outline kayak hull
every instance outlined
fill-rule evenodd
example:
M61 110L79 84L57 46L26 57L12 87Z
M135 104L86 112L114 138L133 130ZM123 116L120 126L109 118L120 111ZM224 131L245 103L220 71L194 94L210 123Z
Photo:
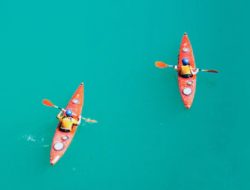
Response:
M178 83L179 89L184 106L188 109L190 109L192 105L194 99L196 88L196 75L192 75L194 76L187 78L185 78L181 77L178 73ZM178 69L179 71L182 65L182 59L184 58L188 58L190 63L190 65L192 68L196 68L195 61L193 53L193 50L187 34L185 33L183 36L180 47L178 61Z
M54 136L51 147L50 157L50 161L51 165L55 165L64 154L68 148L70 144L73 139L78 127L77 125L73 126L73 128L71 132L63 132L59 130L60 123L59 123ZM79 87L77 89L68 103L66 109L71 109L74 114L74 116L73 117L78 120L78 117L81 115L84 101L84 86L82 82Z

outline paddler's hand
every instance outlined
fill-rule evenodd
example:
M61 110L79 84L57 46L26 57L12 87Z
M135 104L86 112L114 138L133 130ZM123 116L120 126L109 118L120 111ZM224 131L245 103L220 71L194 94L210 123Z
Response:
M59 109L63 112L65 112L67 111L63 108L61 108Z
M194 68L196 69L192 68L191 71L192 74L195 75L201 70L198 68Z
M82 115L81 117L81 115L79 116L78 125L82 124L81 123Z
M80 122L82 118L82 117L81 114L78 118Z

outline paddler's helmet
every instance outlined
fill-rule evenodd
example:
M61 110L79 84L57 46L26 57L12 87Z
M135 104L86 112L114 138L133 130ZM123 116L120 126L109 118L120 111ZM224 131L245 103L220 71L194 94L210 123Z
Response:
M182 61L182 63L184 66L189 65L189 59L187 58L183 58Z
M66 111L66 116L71 117L73 114L71 110L69 109L67 110Z

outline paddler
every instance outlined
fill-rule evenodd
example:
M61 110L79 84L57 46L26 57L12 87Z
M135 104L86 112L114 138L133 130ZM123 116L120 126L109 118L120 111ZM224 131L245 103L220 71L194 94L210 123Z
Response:
M192 76L197 74L199 71L199 69L192 68L192 66L190 66L189 59L187 58L183 58L182 61L182 65L179 70L180 71L178 71L180 76L184 78L188 78L192 77ZM176 66L175 65L175 69L178 70L178 67Z
M60 131L66 132L70 132L72 129L74 125L79 125L81 121L81 117L80 115L78 122L77 120L73 118L73 114L71 110L69 109L65 110L63 109L57 116L57 117L60 122L60 128L59 126ZM63 112L65 112L66 116L64 116Z

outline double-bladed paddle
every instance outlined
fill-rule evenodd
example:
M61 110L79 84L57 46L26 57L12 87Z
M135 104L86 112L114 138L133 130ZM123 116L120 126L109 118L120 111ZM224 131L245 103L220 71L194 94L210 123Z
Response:
M157 61L156 63L155 61L155 66L158 68L163 69L169 67L173 68L176 66L172 65L169 65L161 61ZM218 71L216 70L206 69L202 69L196 68L199 70L197 71L207 72L214 73L218 73Z
M67 111L65 109L58 106L54 104L49 100L47 99L43 99L42 102L45 106L53 107L60 110L64 112ZM81 120L82 118L85 122L92 123L97 123L97 121L89 118L81 117Z

